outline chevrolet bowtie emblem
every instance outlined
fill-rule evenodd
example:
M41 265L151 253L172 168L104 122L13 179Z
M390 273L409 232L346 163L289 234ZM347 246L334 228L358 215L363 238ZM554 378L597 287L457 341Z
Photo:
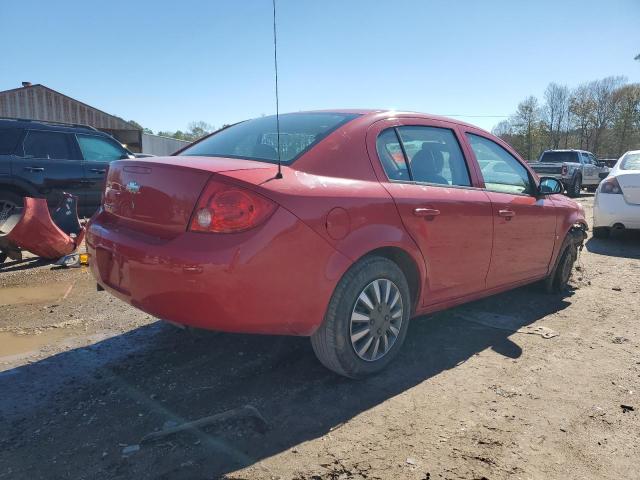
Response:
M133 181L131 181L125 187L127 191L133 194L139 193L141 187L140 186L137 182Z

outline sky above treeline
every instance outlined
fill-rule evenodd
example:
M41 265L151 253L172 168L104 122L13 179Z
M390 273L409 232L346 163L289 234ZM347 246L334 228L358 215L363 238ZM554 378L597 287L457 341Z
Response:
M633 60L640 52L640 0L518 1L342 0L277 0L280 112L338 108L383 108L449 115L489 129L514 111L518 102L530 94L540 97L550 81L571 86L612 75L623 75L633 82L640 82L640 61ZM21 81L40 83L110 113L158 131L185 130L189 122L200 120L216 126L275 112L272 7L271 0L238 0L162 2L152 0L100 2L96 1L0 0L0 22L4 39L0 69L0 90L19 87Z

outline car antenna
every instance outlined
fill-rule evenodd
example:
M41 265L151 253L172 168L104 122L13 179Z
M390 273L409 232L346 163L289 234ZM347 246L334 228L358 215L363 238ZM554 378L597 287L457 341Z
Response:
M277 141L277 160L278 170L275 178L279 179L283 178L281 166L280 132L279 113L278 77L277 52L276 18L276 0L272 0L273 8L273 33L274 55L275 79L275 88L276 110L276 119Z

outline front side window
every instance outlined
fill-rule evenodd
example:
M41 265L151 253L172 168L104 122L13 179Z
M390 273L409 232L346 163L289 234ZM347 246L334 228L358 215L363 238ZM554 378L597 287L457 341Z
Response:
M489 139L476 135L467 133L467 137L481 169L485 184L486 189L497 192L516 194L529 194L532 190L532 182L526 169L517 159L501 146Z
M25 157L52 159L72 159L70 147L67 134L55 132L43 131L37 131L33 130L28 132L23 144L24 152Z
M239 123L215 133L180 152L180 155L199 156L227 157L262 161L274 163L278 160L278 130L275 116L268 116ZM311 113L302 113L284 114L279 116L280 143L280 157L283 164L289 164L323 138L358 115L352 114L325 112L315 112Z
M114 142L102 137L89 135L77 134L76 137L84 159L88 161L107 162L128 157L126 150Z
M412 179L417 182L445 185L470 186L471 182L464 157L454 134L451 130L444 128L421 126L400 126L397 130L403 145L408 161Z

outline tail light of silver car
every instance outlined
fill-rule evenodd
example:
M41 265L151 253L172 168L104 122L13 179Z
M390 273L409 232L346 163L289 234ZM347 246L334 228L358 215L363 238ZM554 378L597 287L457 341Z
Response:
M616 177L611 177L602 181L600 188L600 193L613 194L622 194L622 190Z
M236 233L253 228L261 224L269 218L277 208L277 204L265 197L251 190L217 180L212 179L206 185L198 201L190 222L189 230L196 232L219 233Z

